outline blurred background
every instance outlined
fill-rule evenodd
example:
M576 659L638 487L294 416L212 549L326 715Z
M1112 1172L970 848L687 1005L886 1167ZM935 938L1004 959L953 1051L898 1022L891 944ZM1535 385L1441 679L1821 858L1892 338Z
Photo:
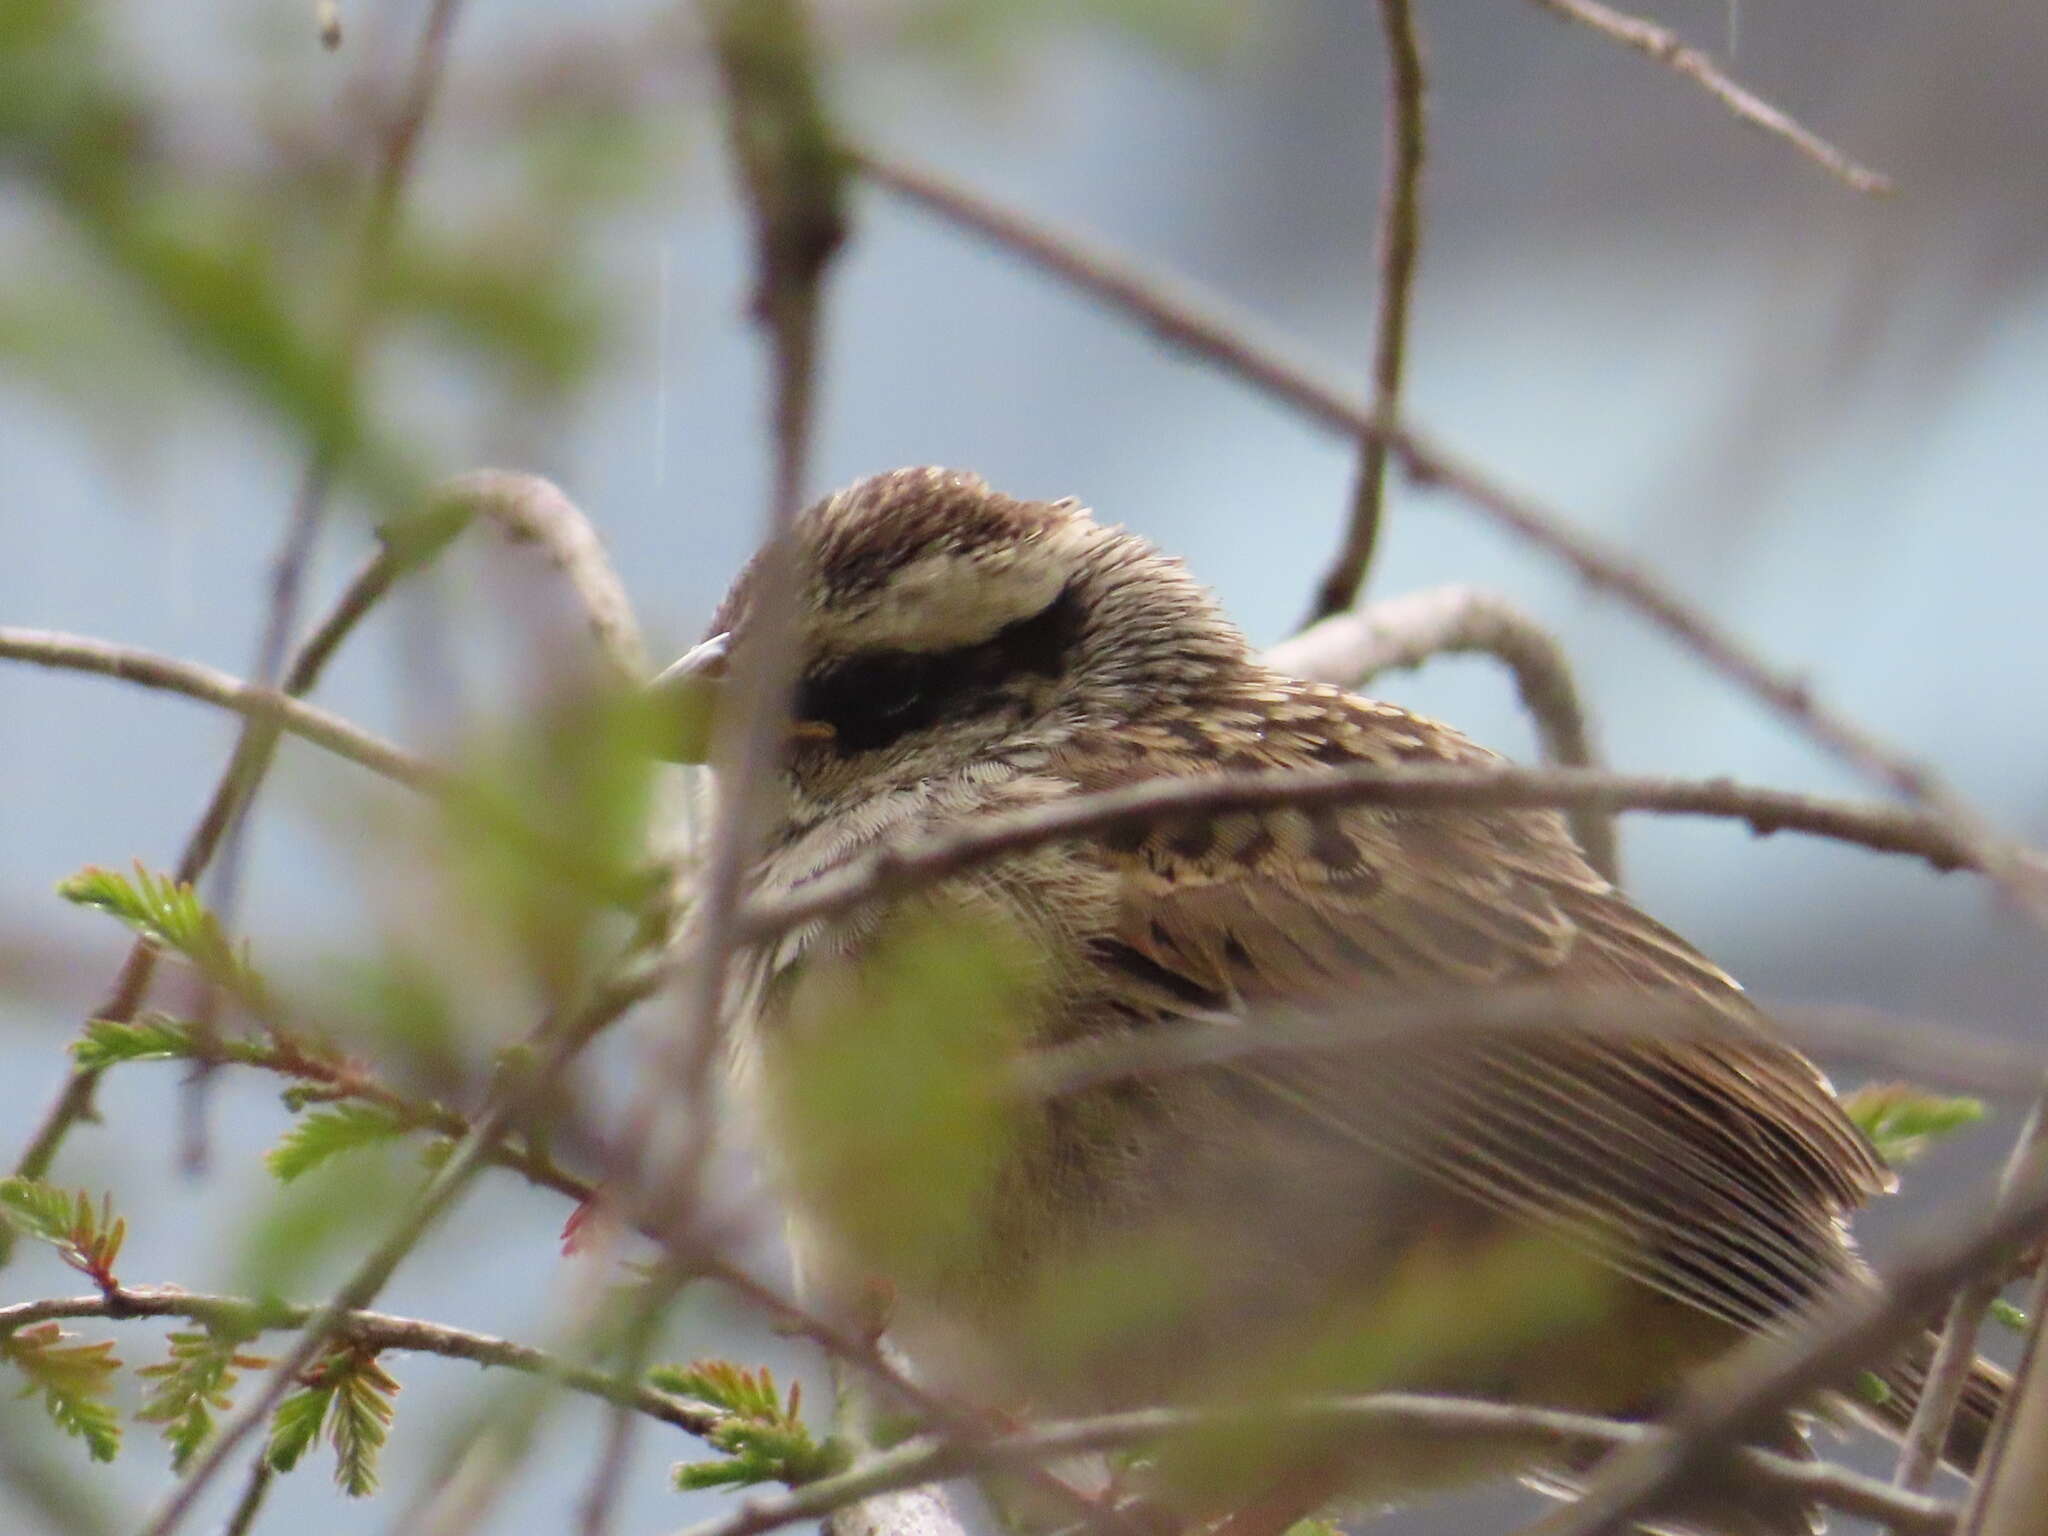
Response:
M553 476L595 519L663 659L690 643L759 533L767 496L763 353L745 315L749 248L725 162L715 80L687 5L476 0L461 7L384 278L355 310L350 278L381 124L418 47L422 0L343 0L343 46L324 52L303 0L14 2L0 41L0 623L76 631L250 672L277 549L323 412L321 346L361 335L360 430L386 459L344 476L310 570L306 614L317 614L361 558L392 487L489 463ZM2048 839L2048 516L2038 466L2048 435L2048 11L1994 0L1676 0L1644 9L1900 188L1863 198L1656 65L1517 0L1423 3L1433 112L1408 396L1413 418L1495 473L1626 549L1861 720L1938 764L2006 830ZM822 0L815 6L834 107L847 131L1213 286L1334 376L1360 382L1370 339L1383 73L1373 7L1350 0ZM856 188L854 235L831 280L812 491L907 462L971 467L1015 495L1075 495L1182 554L1261 643L1297 625L1344 521L1355 450L928 218ZM125 936L52 894L82 864L170 866L233 740L231 721L187 701L9 664L0 672L0 1128L18 1145L62 1080L64 1047L106 988ZM1805 840L1755 841L1729 824L1631 820L1624 847L1633 892L1768 999L1862 1003L2038 1041L2048 957L1972 880ZM1505 592L1560 636L1616 766L1846 793L1862 787L1617 606L1443 495L1396 488L1369 597L1457 581ZM434 888L431 838L386 788L287 744L246 846L237 922L268 965L332 996L422 961L413 941L457 899ZM349 1261L347 1237L294 1237L257 1157L287 1124L272 1084L223 1075L209 1096L206 1168L184 1170L176 1071L116 1071L54 1176L116 1191L132 1225L124 1278L226 1288L263 1260L307 1294ZM536 599L485 552L466 547L379 612L336 664L318 702L427 752L486 737L537 693ZM579 1282L556 1253L561 1201L494 1177L396 1278L389 1308L544 1340ZM447 1361L412 1359L381 1501L349 1508L317 1457L273 1493L272 1528L403 1530L407 1499L501 1384ZM579 1403L554 1415L479 1530L568 1529L603 1419ZM1501 672L1467 658L1384 681L1380 690L1518 756L1532 743ZM1863 1229L1878 1252L1995 1164L2020 1107L2005 1104L1991 1129L1943 1149ZM532 1018L534 989L481 951L441 986L474 1039L504 1040ZM697 1449L642 1432L618 1528L662 1531L724 1505L671 1492L662 1466ZM710 1297L685 1304L664 1351L808 1365ZM167 1478L154 1436L140 1425L83 1529L128 1530ZM1388 1521L1390 1532L1463 1531L1521 1505L1510 1491ZM47 1253L24 1251L0 1275L0 1301L78 1288ZM134 1362L158 1357L161 1329L86 1326ZM235 280L182 287L173 253L190 247ZM8 1418L8 1436L46 1436L52 1465L84 1460L37 1420ZM51 1528L0 1485L0 1525Z

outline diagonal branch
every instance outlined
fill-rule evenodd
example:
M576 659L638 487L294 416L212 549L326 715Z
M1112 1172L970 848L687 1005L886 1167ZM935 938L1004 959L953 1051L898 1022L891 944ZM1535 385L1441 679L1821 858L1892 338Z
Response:
M1908 756L1820 699L1804 678L1767 660L1648 571L1532 499L1511 491L1416 429L1380 420L1346 391L1293 362L1251 326L1181 280L1166 279L1071 232L1054 231L930 170L910 167L862 149L853 158L867 180L1021 257L1134 318L1169 343L1217 365L1331 429L1359 439L1376 435L1415 482L1445 488L1507 529L1568 563L1589 583L1622 599L1705 664L1771 709L1828 753L1905 798L1917 800L1946 819L1977 865L2037 927L2048 929L2048 883L1927 765Z
M1790 144L1794 149L1857 192L1881 196L1890 194L1895 186L1889 177L1863 166L1776 107L1754 95L1720 71L1704 53L1686 45L1665 28L1591 0L1535 0L1542 8L1639 52L1690 79L1722 103L1736 118Z
M273 722L284 731L412 789L435 794L445 786L445 774L435 766L329 712L307 704L290 694L259 687L205 665L101 640L59 632L0 626L0 659L14 659L49 668L87 672L177 694L220 707L254 721Z
M1426 144L1425 72L1409 0L1378 0L1386 60L1385 159L1379 217L1378 298L1372 368L1373 418L1391 422L1399 419L1411 300L1421 232L1420 191ZM1325 618L1352 607L1370 567L1382 519L1388 453L1384 439L1370 433L1363 438L1349 521L1342 545L1318 590L1309 620Z

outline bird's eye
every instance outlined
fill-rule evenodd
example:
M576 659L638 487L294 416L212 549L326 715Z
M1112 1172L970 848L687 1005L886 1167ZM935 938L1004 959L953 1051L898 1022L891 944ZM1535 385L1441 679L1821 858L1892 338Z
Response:
M877 650L842 658L807 675L800 683L795 704L797 720L831 727L832 750L842 756L886 747L906 735L942 721L963 720L1010 706L1018 699L1017 683L1025 678L1057 676L1082 622L1078 596L1069 588L1038 613L1007 625L986 641L941 651Z

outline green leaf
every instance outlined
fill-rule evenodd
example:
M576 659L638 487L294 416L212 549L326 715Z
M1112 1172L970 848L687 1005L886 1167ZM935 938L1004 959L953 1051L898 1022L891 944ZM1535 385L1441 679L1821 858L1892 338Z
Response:
M265 1453L269 1465L277 1472L291 1472L319 1436L335 1394L333 1384L321 1384L300 1389L281 1400L273 1415L271 1433Z
M271 1008L268 990L245 956L236 952L215 915L203 905L192 885L150 871L137 861L133 878L91 865L60 883L58 892L65 900L112 915L142 936L185 959L209 979L226 988L254 1012L267 1013Z
M162 1423L164 1436L172 1449L172 1470L182 1473L215 1431L214 1412L227 1410L241 1370L263 1369L270 1360L240 1352L248 1337L244 1332L171 1332L169 1360L139 1369L139 1376L158 1379L136 1416L140 1421Z
M290 1472L325 1429L337 1456L336 1483L351 1497L366 1496L377 1488L376 1464L394 1414L392 1400L400 1386L373 1356L346 1347L331 1353L309 1373L312 1383L284 1399L275 1412L265 1457L275 1471Z
M190 1059L196 1052L192 1025L153 1014L137 1021L91 1020L86 1026L83 1036L70 1047L76 1064L87 1070L103 1070L121 1061Z
M0 1357L9 1361L27 1379L29 1395L39 1394L48 1417L67 1434L84 1441L89 1455L95 1461L112 1461L120 1448L121 1430L117 1414L104 1395L121 1362L113 1356L113 1341L84 1342L65 1334L55 1321L26 1327L0 1339Z
M1934 1143L1983 1120L1989 1111L1982 1101L1966 1097L1947 1097L1931 1094L1905 1083L1867 1085L1842 1096L1843 1107L1889 1164L1902 1165L1918 1158Z
M113 1268L125 1238L125 1221L112 1215L110 1194L103 1195L98 1208L84 1189L71 1194L40 1180L16 1177L0 1180L0 1216L17 1230L53 1245L67 1264L92 1278L102 1289L115 1285Z
M2029 1316L2023 1309L2001 1298L1994 1298L1989 1307L1989 1315L1995 1322L2015 1332L2024 1333L2029 1327Z
M378 1483L376 1464L395 1412L392 1400L400 1386L373 1357L355 1356L337 1386L335 1411L330 1422L330 1438L337 1455L336 1482L351 1497L364 1497L374 1492Z
M382 1108L360 1104L345 1104L303 1116L265 1156L266 1165L277 1179L288 1183L339 1154L393 1140L406 1130L404 1122Z

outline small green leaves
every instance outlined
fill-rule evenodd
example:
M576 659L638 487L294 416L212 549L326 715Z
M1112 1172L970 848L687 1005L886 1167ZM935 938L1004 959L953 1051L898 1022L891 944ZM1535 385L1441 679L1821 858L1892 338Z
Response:
M63 1261L90 1278L105 1291L116 1287L113 1268L125 1237L125 1220L113 1216L110 1195L104 1195L97 1209L86 1190L70 1194L42 1181L17 1177L0 1180L0 1216L20 1232L54 1245Z
M265 1156L266 1165L277 1179L288 1183L340 1153L393 1140L407 1129L403 1122L386 1110L363 1104L347 1104L303 1116Z
M395 1411L392 1401L400 1386L372 1355L346 1346L334 1352L308 1373L308 1384L283 1400L274 1413L266 1457L274 1471L290 1472L325 1429L337 1456L336 1483L351 1497L364 1497L377 1489L376 1463Z
M9 1361L28 1382L28 1395L39 1394L50 1419L67 1434L84 1441L89 1455L94 1461L111 1461L120 1449L121 1431L116 1412L104 1395L121 1362L114 1357L112 1341L87 1343L65 1333L55 1321L24 1327L0 1338L0 1358Z
M1932 1144L1984 1119L1988 1110L1982 1101L1973 1098L1936 1096L1905 1083L1867 1085L1842 1096L1842 1105L1889 1164L1899 1166L1919 1158Z
M2017 1333L2024 1334L2029 1326L2028 1314L2021 1308L2002 1298L1994 1298L1989 1307L1988 1312L1993 1321Z
M90 1020L81 1038L70 1047L74 1060L82 1069L101 1070L128 1061L197 1060L238 1063L278 1070L291 1070L294 1063L279 1047L263 1041L202 1034L197 1024L151 1012L134 1021Z
M705 1439L726 1456L720 1460L680 1464L673 1470L677 1488L684 1490L778 1482L793 1486L837 1473L850 1463L846 1447L836 1440L816 1441L800 1420L801 1384L792 1384L786 1401L780 1396L771 1372L764 1368L751 1371L727 1361L703 1360L688 1367L660 1366L648 1372L648 1383L659 1390L706 1403L726 1415Z
M184 958L209 979L228 989L251 1010L262 1014L270 1009L267 989L244 953L237 953L215 915L203 905L191 884L153 874L137 861L133 878L91 865L60 883L57 893L68 901L110 914L150 941Z
M169 1360L138 1369L138 1376L158 1379L136 1416L141 1421L160 1423L172 1451L172 1470L181 1473L214 1432L214 1411L227 1411L240 1371L265 1368L270 1362L267 1358L239 1352L246 1338L233 1332L171 1332Z

